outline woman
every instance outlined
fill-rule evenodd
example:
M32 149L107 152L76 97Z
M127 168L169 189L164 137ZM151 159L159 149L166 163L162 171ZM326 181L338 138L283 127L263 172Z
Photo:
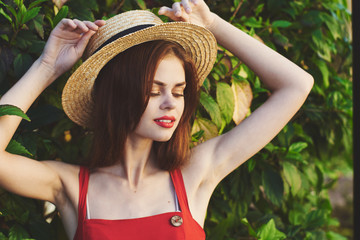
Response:
M205 235L202 229L209 200L215 187L223 178L265 146L285 125L302 105L311 89L313 80L311 76L294 64L264 45L226 22L210 11L203 0L184 0L180 3L174 3L172 8L162 7L158 12L176 21L190 22L195 25L175 23L178 35L167 40L171 27L164 24L128 28L124 31L118 32L115 40L90 42L88 48L93 55L73 74L64 90L63 99L64 109L71 119L81 125L94 128L95 143L88 168L52 161L36 161L7 153L5 149L20 122L19 118L12 116L0 117L0 182L2 187L19 195L53 202L60 211L64 225L70 239L145 239L204 239ZM192 112L195 93L213 62L212 34L218 43L233 53L253 70L272 92L268 100L233 130L196 146L187 154L186 139L181 140L187 131L186 124ZM93 22L63 19L51 34L42 55L16 85L3 96L0 103L15 105L26 111L43 90L59 76L70 68L82 55L90 37L98 33L93 39L104 37L101 29L117 25L100 20ZM138 74L149 73L144 77L138 76L142 89L136 90L135 84L124 78L119 86L112 76ZM194 30L193 41L184 44L181 35ZM195 44L208 49L189 59ZM164 32L156 31L146 36L145 32L164 27ZM139 37L127 41L128 31ZM126 112L132 116L124 120L120 112ZM94 88L87 80L96 78ZM128 71L121 66L126 65L135 67ZM111 107L111 99L120 104ZM134 61L142 58L147 65ZM132 109L129 104L143 109ZM161 36L156 39L149 38L156 35ZM114 95L118 91L122 91L121 95ZM132 99L134 91L138 95ZM147 36L145 43L141 38ZM178 141L172 142L175 137Z

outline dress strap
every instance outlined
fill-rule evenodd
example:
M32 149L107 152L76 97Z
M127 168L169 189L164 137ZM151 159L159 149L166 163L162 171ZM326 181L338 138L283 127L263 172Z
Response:
M190 213L186 192L183 180L182 174L180 169L177 169L171 172L171 176L179 202L180 208L181 208L183 212L184 210Z
M81 166L80 165L79 180L79 193L78 212L78 224L76 233L74 239L79 239L75 237L79 234L78 231L82 232L83 224L86 218L86 198L89 182L89 169L85 167Z

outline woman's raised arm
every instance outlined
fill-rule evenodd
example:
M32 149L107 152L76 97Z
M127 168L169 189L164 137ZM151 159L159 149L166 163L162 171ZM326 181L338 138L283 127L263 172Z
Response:
M267 101L240 124L227 133L207 141L192 149L191 163L183 170L184 178L203 187L207 186L209 193L228 174L256 153L275 137L278 133L294 115L304 102L312 87L313 83L313 77L290 61L265 45L225 21L210 11L208 7L203 0L184 0L180 3L175 3L172 8L162 7L158 13L168 16L174 20L186 21L203 26L210 30L216 38L218 43L230 51L254 71L265 85L271 90L271 95ZM205 182L210 184L202 184Z
M104 25L105 21L100 20L93 22L65 19L63 19L52 31L42 54L34 63L24 76L0 99L0 104L9 104L17 106L26 112L35 100L47 86L51 84L54 80L66 71L70 69L81 56L90 38L100 26ZM52 166L58 166L55 164L51 164L44 162L40 162L20 156L7 153L5 150L8 144L15 132L22 118L15 116L2 116L0 119L0 186L10 191L23 196L46 200L55 202L56 196L62 188L59 176Z

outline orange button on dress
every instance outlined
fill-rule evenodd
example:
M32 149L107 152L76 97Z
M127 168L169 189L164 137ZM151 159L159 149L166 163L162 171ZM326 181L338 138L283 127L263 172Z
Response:
M172 212L164 213L152 216L132 219L106 220L102 219L86 219L86 200L89 178L89 170L81 166L79 176L79 196L78 219L78 225L74 240L113 240L117 239L126 240L145 240L143 239L156 240L205 240L205 233L201 226L194 220L190 212L183 180L182 175L180 170L176 170L170 173L180 205L181 212Z

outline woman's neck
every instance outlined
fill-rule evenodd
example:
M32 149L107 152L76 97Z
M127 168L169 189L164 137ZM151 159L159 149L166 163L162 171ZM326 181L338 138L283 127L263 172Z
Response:
M151 153L152 145L153 141L149 139L140 139L133 136L129 136L126 142L125 147L125 153L123 161L123 169L124 177L127 178L130 187L137 188L141 180L147 175L152 173L156 169L153 157Z
M124 158L117 164L112 166L106 167L101 169L101 171L116 175L127 180L129 186L132 190L136 191L139 186L144 178L155 173L159 171L155 159L151 150L152 148L153 140L139 137L134 134L128 136L125 145L125 149Z

